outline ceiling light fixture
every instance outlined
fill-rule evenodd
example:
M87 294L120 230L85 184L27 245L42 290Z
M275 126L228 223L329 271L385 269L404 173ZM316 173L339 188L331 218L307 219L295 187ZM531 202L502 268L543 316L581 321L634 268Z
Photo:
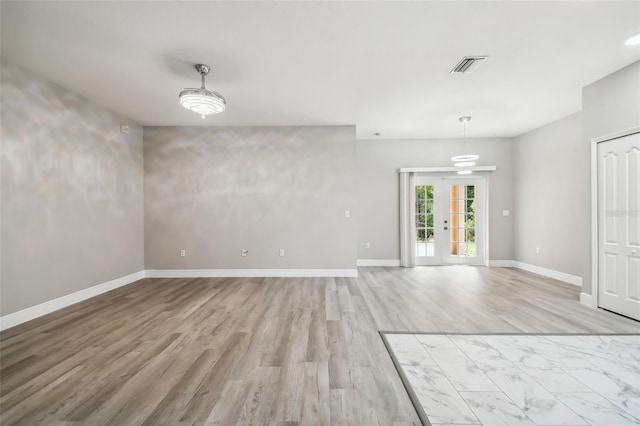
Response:
M451 157L455 167L463 168L475 166L475 160L479 160L479 156L476 154L468 154L467 148L466 125L467 122L471 121L471 116L463 116L459 118L459 122L463 123L464 131L463 154ZM473 170L466 169L462 169L456 172L461 175L467 174L471 174Z
M195 68L201 75L201 88L188 88L183 90L179 95L180 104L185 108L191 111L198 113L204 119L207 115L220 113L224 111L226 107L226 100L217 92L207 90L205 87L205 77L210 71L210 66L202 64L196 64Z
M640 33L637 33L633 35L626 39L625 44L625 45L629 46L640 45Z

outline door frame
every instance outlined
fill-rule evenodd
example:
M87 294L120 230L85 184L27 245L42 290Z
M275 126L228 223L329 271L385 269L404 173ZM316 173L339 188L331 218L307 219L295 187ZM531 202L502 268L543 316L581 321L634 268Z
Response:
M591 295L581 292L581 303L588 305L594 308L599 308L599 257L598 253L599 249L598 226L599 221L598 200L599 195L598 190L598 144L640 133L640 126L591 139L591 262L592 266L591 271Z
M415 174L414 187L410 190L415 193L415 187L422 181L433 179L448 179L466 181L481 181L483 185L482 204L482 219L481 223L483 227L482 244L482 257L478 257L476 262L468 264L475 266L487 266L489 257L489 180L486 175L482 174L468 175L451 175L450 173L424 172ZM454 264L445 264L449 266Z

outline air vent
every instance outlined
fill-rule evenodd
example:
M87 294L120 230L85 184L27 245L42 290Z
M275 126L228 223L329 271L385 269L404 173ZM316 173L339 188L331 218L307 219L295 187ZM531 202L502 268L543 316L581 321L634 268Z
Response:
M488 56L466 56L454 67L451 73L469 73L474 71L484 60L488 58Z

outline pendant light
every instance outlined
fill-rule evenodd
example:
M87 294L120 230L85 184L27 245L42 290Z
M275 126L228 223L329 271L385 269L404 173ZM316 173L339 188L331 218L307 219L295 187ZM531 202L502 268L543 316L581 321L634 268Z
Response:
M179 95L180 104L185 108L191 111L198 113L204 119L207 115L220 113L224 111L226 107L226 101L223 96L216 92L205 89L205 77L210 71L210 66L202 64L196 64L195 68L201 75L201 88L188 88L183 90Z
M479 156L476 154L469 154L467 147L466 124L468 122L471 120L471 116L463 116L459 118L459 122L463 123L463 132L464 137L463 148L463 154L451 157L451 159L454 163L454 167L462 168L456 173L462 175L467 174L471 174L472 170L464 168L472 167L476 165L475 161L479 159Z

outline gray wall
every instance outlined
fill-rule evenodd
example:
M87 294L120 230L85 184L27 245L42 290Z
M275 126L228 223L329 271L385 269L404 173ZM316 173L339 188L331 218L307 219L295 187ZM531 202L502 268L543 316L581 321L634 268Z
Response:
M581 114L577 113L519 136L514 139L514 206L514 230L515 260L582 277L590 269L590 262L585 262L584 247L589 245L589 181L584 179L585 171L588 166L588 152L581 136ZM540 248L540 254L535 253L536 246Z
M355 268L356 259L399 259L398 168L448 165L451 153L459 149L462 140L355 141L355 127L205 128L150 127L144 129L144 170L143 174L143 128L117 115L24 70L4 63L2 69L0 276L1 316L144 269ZM489 174L490 208L489 216L490 260L513 259L584 277L584 292L591 294L589 155L591 139L640 125L640 61L583 88L583 111L515 138L478 139L475 144L483 165L498 165L498 171ZM119 133L120 123L132 127L129 136ZM240 249L249 249L249 257L240 257ZM510 217L501 216L504 209L513 211ZM180 257L179 250L187 249L187 257ZM285 257L278 257L278 249L286 250ZM345 219L344 210L350 210L351 218Z
M590 181L589 151L592 139L640 126L640 60L618 71L583 88L582 95L582 114L583 120L582 129L583 155L580 161L586 161L582 176L587 186ZM585 274L585 278L583 282L583 293L592 294L591 277L590 268ZM591 245L586 243L581 255L583 262L591 262ZM590 235L590 228L584 228L583 233ZM585 214L590 215L590 210Z
M357 185L359 219L357 247L359 259L399 259L399 180L398 169L404 167L434 167L451 165L450 156L460 151L463 141L458 139L446 139L444 140L365 140L357 142L357 162L358 178ZM502 217L502 210L512 210L512 140L507 138L476 139L475 148L481 158L477 165L497 165L497 171L487 173L489 189L489 258L493 260L513 260L512 216ZM365 248L365 242L370 242L370 249Z
M4 63L1 72L1 177L1 236L0 315L6 315L143 269L143 213L142 128L24 70ZM120 123L131 125L131 132L128 136L119 132Z
M351 126L333 127L144 127L145 185L145 265L147 269L187 269L292 268L331 269L356 268L356 222L358 218L355 208L355 128ZM241 249L249 250L248 257L241 257ZM186 249L187 257L180 257L180 249ZM285 249L285 257L279 257L278 250ZM345 218L344 210L350 210L351 218Z

